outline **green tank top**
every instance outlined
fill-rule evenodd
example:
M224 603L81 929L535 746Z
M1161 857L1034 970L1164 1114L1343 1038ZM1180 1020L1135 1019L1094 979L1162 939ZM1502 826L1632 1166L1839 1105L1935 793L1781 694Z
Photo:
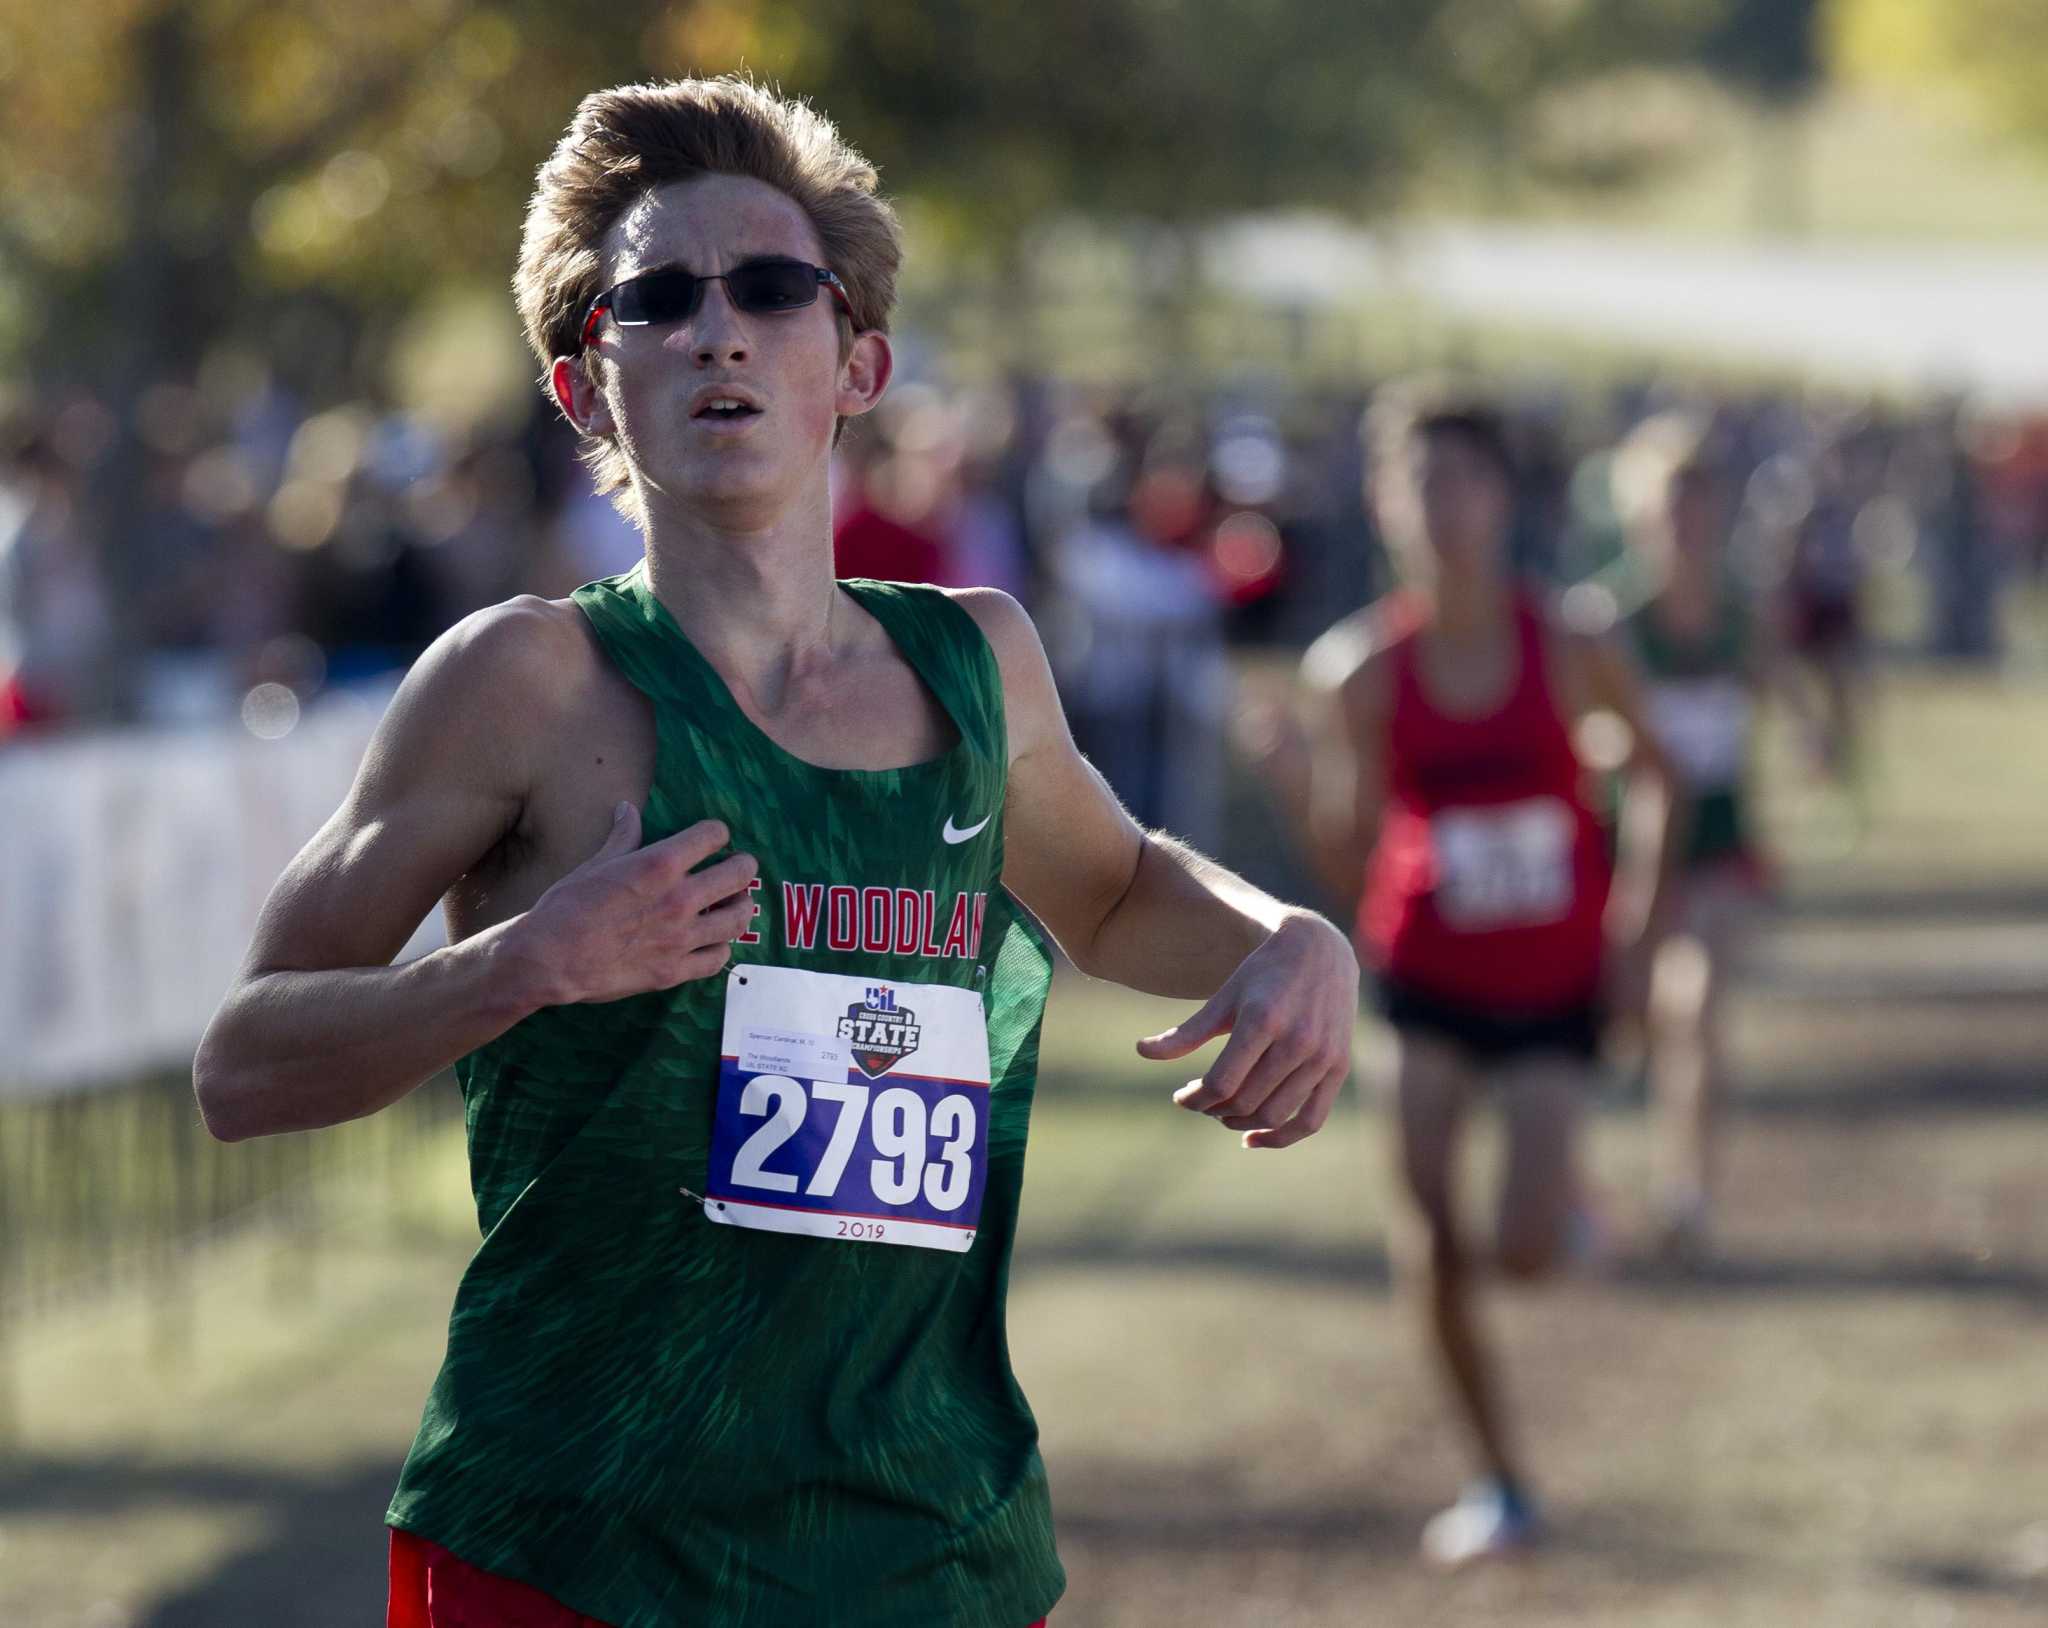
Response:
M1048 1612L1063 1590L1035 1422L1007 1359L1005 1297L1050 961L1043 934L1001 886L1007 753L1002 688L993 653L969 616L939 591L854 580L842 585L883 627L956 724L960 740L937 760L890 771L825 770L793 758L748 719L636 570L574 593L612 662L653 702L659 746L643 841L716 817L761 864L752 942L736 943L729 973L612 1003L545 1008L458 1063L482 1242L457 1292L444 1360L387 1519L618 1628L1019 1628ZM759 1213L854 1231L810 1236L716 1224L705 1195L736 1178L731 1133L758 1152L783 1099L738 1101L724 1025L727 996L753 970L852 999L839 1032L860 1062L833 1075L860 1144L839 1168L936 1216L944 1249L867 1241L875 1220L819 1221L805 1192L756 1158L754 1180L783 1185ZM955 1011L975 993L986 1009L987 1090L906 1082L938 1008ZM970 1231L929 1205L961 1202L974 1102L986 1102L979 1214ZM814 1034L796 1073L826 1073ZM748 1092L807 1089L778 1075ZM749 1029L740 1053L771 1044Z
M1693 806L1683 863L1692 868L1712 865L1750 851L1747 789L1754 709L1749 672L1751 637L1748 611L1733 587L1723 590L1718 614L1701 638L1677 638L1655 616L1655 599L1641 605L1623 621L1648 682L1646 698L1651 723L1679 774Z

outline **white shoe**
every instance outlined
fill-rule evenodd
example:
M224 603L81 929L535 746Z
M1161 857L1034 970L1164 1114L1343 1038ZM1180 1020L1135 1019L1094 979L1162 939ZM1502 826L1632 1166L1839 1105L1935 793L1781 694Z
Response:
M1454 1505L1434 1516L1424 1528L1421 1545L1425 1557L1436 1565L1454 1569L1483 1559L1527 1551L1542 1540L1541 1522L1533 1503L1524 1495L1490 1478L1470 1485Z

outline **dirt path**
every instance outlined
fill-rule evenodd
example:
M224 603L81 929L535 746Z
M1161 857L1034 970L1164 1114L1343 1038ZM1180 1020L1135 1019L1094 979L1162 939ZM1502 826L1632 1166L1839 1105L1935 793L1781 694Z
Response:
M1359 1111L1286 1161L1244 1155L1210 1127L1164 1108L1162 1081L1101 1089L1146 1011L1104 991L1064 987L1034 1143L1011 1323L1017 1366L1039 1409L1072 1583L1061 1628L1347 1628L1354 1624L1761 1625L1765 1628L2003 1627L2048 1618L2048 1026L2028 912L1991 895L1839 895L1811 900L1772 929L1734 1018L1745 1087L1734 1123L1722 1257L1678 1279L1624 1255L1613 1278L1501 1305L1497 1321L1559 1539L1539 1560L1445 1581L1412 1560L1418 1526L1455 1487L1461 1467L1411 1332L1391 1297L1381 1233L1386 1197L1377 1125ZM279 1303L261 1239L207 1267L192 1363L166 1372L139 1367L140 1313L119 1308L40 1335L22 1354L25 1440L0 1466L0 1622L11 1628L338 1628L381 1620L380 1511L435 1362L460 1246L342 1233L319 1256L317 1293ZM1595 1121L1595 1161L1626 1230L1644 1161L1640 1110L1613 1102Z
M1680 1278L1625 1252L1610 1279L1504 1303L1495 1319L1558 1542L1531 1563L1445 1581L1414 1564L1418 1527L1454 1488L1462 1468L1412 1335L1386 1288L1378 1126L1353 1125L1320 1154L1353 1154L1356 1182L1234 1181L1231 1154L1189 1145L1177 1186L1117 1218L1121 1232L1048 1251L1018 1297L1020 1366L1050 1368L1037 1384L1072 1579L1069 1625L1609 1624L1996 1625L2048 1620L2048 1031L2048 959L1943 954L1948 945L1999 946L2005 908L1966 893L1945 899L1845 896L1813 902L1773 926L1732 1016L1743 1090L1732 1128L1721 1255ZM1596 1165L1624 1227L1644 1173L1641 1111L1611 1103L1595 1125ZM1053 1332L1098 1321L1118 1305L1109 1362Z

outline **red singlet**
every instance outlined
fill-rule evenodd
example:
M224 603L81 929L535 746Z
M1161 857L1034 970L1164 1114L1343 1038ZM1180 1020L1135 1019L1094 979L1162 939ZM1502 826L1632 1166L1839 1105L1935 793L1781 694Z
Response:
M1582 770L1547 677L1543 621L1534 606L1518 595L1513 611L1520 655L1512 691L1496 712L1475 719L1445 715L1425 695L1417 657L1426 614L1407 604L1391 652L1394 691L1386 759L1387 802L1367 875L1357 931L1361 948L1385 976L1433 996L1508 1015L1556 1013L1594 1001L1599 983L1608 870L1603 840L1582 790Z

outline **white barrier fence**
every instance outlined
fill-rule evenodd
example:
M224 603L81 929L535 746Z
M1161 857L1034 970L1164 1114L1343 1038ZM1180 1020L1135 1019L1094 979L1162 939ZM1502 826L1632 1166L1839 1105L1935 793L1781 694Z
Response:
M282 739L262 740L237 727L22 741L0 750L0 1101L83 1090L187 1062L247 947L261 902L287 862L341 802L388 696L335 695L309 710ZM443 941L436 911L403 953L419 954Z

